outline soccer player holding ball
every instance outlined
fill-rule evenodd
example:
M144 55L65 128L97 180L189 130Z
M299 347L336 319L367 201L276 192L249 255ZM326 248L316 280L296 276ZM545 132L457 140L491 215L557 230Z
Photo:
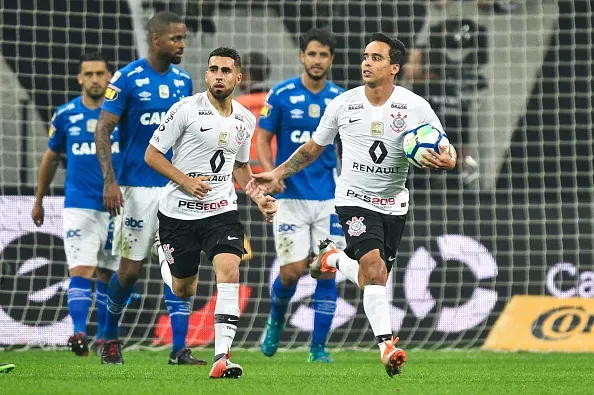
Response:
M63 218L64 236L64 246L70 278L67 295L68 308L74 327L74 333L68 340L68 346L77 356L87 356L89 352L87 333L87 317L92 301L91 281L96 274L95 297L98 320L95 347L100 348L105 321L106 307L106 293L109 281L119 264L119 257L111 254L113 225L110 215L103 206L103 184L101 170L95 152L94 135L106 89L111 75L106 58L99 52L82 54L79 59L79 71L77 79L82 88L82 95L57 108L50 125L48 147L41 160L35 203L31 214L35 225L42 226L44 222L43 198L48 193L63 151L66 155L67 161ZM108 137L109 149L113 154L114 162L119 163L119 133L116 127Z
M240 223L233 177L243 189L251 179L252 173L249 163L250 146L256 123L254 114L231 98L235 87L241 80L241 58L233 48L220 47L211 52L205 77L208 89L183 100L171 108L151 139L145 155L146 163L169 180L159 205L159 226L161 269L164 280L180 298L185 299L195 295L198 279L197 275L201 251L212 261L217 283L217 297L214 314L215 338L215 356L210 378L240 378L244 369L238 364L230 361L230 351L239 321L239 265L245 250L243 244L244 226ZM257 191L249 195L270 222L277 210L274 198ZM173 147L173 159L170 163L165 155Z
M342 253L329 238L319 244L319 257L312 263L311 274L314 279L322 274L339 270L362 289L364 309L379 347L381 360L389 377L400 373L406 358L405 350L395 347L399 337L393 338L389 305L386 293L387 277L394 263L406 219L409 197L405 184L409 165L401 144L406 131L420 124L427 123L443 131L439 120L427 101L407 89L394 85L394 79L400 70L407 51L401 41L376 32L365 48L361 68L364 85L345 92L330 103L312 139L303 145L286 161L271 172L253 175L254 181L248 185L248 191L260 190L262 186L271 189L285 179L297 173L314 162L338 134L342 142L342 171L337 183L336 194L336 209L346 237L347 247ZM450 170L455 167L457 155L453 147L449 151L444 147L438 151L428 150L421 163L428 168Z
M300 278L305 274L312 253L317 254L317 241L331 237L344 249L344 235L335 212L334 196L337 161L334 143L330 142L320 154L320 158L313 162L311 166L276 185L278 210L273 227L277 255L280 262L280 272L272 286L271 311L261 345L263 354L270 357L276 353L286 321L286 313ZM263 168L269 171L274 169L271 142L276 135L278 151L276 161L278 165L290 157L298 148L311 139L329 103L345 90L326 79L334 57L334 39L326 29L313 29L301 37L300 59L305 69L301 75L284 81L277 85L269 92L266 103L262 110L257 137L258 155ZM325 348L326 342L336 308L337 292L334 272L329 272L319 276L312 300L314 311L314 327L309 362L333 362Z
M185 48L186 26L178 15L170 12L159 12L148 23L149 52L147 57L133 62L115 73L106 91L95 137L97 152L104 178L103 201L106 209L115 216L114 251L122 256L118 272L111 278L107 292L107 312L102 359L102 364L124 364L118 339L119 323L135 283L141 275L143 263L149 256L157 228L158 202L168 180L144 163L144 153L155 128L164 121L166 111L179 100L192 95L192 82L189 75L175 65L181 62ZM188 330L191 303L190 299L180 299L166 286L165 301L170 317L173 335L173 347L168 364L183 365L205 365L206 361L195 359L184 343ZM116 180L109 143L109 135L118 123L121 135L122 162Z

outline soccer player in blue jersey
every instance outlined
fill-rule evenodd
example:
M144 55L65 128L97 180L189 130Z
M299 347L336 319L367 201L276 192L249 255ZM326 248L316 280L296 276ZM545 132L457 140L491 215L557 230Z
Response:
M122 364L121 343L118 339L119 323L133 286L140 276L144 260L148 259L158 225L157 216L158 206L162 191L168 180L144 163L144 155L155 128L162 123L169 108L181 99L192 95L192 82L190 76L175 65L181 62L185 48L186 26L179 16L171 12L159 12L148 23L149 52L147 57L133 62L116 72L107 88L95 138L98 158L102 168L104 181L103 200L106 209L115 216L114 251L122 255L118 273L111 277L107 293L107 316L104 334L105 342L102 357L103 364ZM185 344L191 307L190 299L182 300L175 296L170 288L166 287L165 302L169 312L173 333L173 349L169 359L170 364L206 365L206 361L195 359ZM109 147L109 135L119 122L121 140L122 162L116 179ZM171 151L166 158L171 159Z
M273 356L278 349L280 337L285 325L288 306L296 290L297 283L306 271L308 260L312 253L317 254L317 241L332 236L339 246L344 242L344 236L334 209L335 180L337 163L335 148L331 143L318 160L305 170L287 179L285 183L276 185L278 210L273 226L277 254L280 261L280 273L272 285L272 308L261 346L262 352L267 356ZM334 58L334 41L330 33L323 29L313 29L300 38L300 59L304 69L301 75L287 80L275 86L269 93L258 124L257 145L259 159L266 172L274 169L271 142L276 135L278 149L275 163L280 164L286 160L303 144L309 141L317 127L327 105L345 90L326 79ZM324 348L335 312L337 296L335 273L324 273L318 280L312 299L314 311L314 327L309 362L333 362Z
M107 284L119 264L119 258L111 254L111 219L103 204L103 183L101 171L95 152L94 134L104 96L111 74L108 68L108 60L100 53L87 53L80 56L77 79L82 88L82 95L59 107L51 121L48 146L40 165L36 198L31 218L38 227L44 223L43 198L48 192L60 161L60 154L65 152L67 161L65 188L65 207L63 212L64 244L70 279L67 295L69 312L74 326L74 333L68 340L68 345L76 355L87 356L89 351L87 336L87 318L92 301L91 280L96 274L95 294L98 322L95 345L100 346L105 322ZM109 147L115 162L119 162L119 149L117 127L109 137Z

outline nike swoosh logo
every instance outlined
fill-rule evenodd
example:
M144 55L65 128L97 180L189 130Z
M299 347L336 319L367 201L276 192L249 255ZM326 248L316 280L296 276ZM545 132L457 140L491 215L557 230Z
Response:
M231 241L232 240L238 240L238 237L235 237L227 236L227 239Z
M360 121L362 119L353 119L349 118L349 123L352 123Z
M200 130L202 132L204 132L212 129L214 128L205 128L201 127Z
M388 257L388 260L389 262L393 262L395 259L395 257Z

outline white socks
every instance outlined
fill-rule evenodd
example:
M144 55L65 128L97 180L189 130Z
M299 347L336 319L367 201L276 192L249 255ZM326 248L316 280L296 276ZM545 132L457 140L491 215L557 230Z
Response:
M214 315L215 337L215 361L219 359L221 355L229 352L235 336L240 313L239 306L239 283L217 283L218 292Z
M350 281L359 286L358 276L359 270L359 264L357 261L350 258L342 251L337 252L339 253L328 255L327 261L328 265L332 267L336 268L347 277Z
M386 347L382 340L391 339L392 334L389 303L386 294L386 287L378 285L366 285L364 289L363 302L366 315L371 326L380 350L380 357L382 356Z

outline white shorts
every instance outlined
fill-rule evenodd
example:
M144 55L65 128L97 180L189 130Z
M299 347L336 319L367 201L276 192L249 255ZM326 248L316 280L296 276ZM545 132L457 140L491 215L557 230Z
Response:
M89 266L102 268L115 271L119 268L119 256L112 255L112 238L113 222L111 221L109 213L91 209L69 208L65 208L63 213L64 244L67 263L69 269L79 266Z
M277 254L281 266L306 259L312 254L317 254L319 241L329 238L333 240L339 249L344 249L346 245L343 231L335 211L334 200L320 201L289 199L278 199L277 204L277 212L274 218L273 229Z
M141 261L149 257L151 248L154 242L158 224L157 214L160 200L164 188L160 187L137 187L121 186L124 202L123 208L118 216L114 219L115 225L114 232L113 253L120 255L124 258L136 261Z

